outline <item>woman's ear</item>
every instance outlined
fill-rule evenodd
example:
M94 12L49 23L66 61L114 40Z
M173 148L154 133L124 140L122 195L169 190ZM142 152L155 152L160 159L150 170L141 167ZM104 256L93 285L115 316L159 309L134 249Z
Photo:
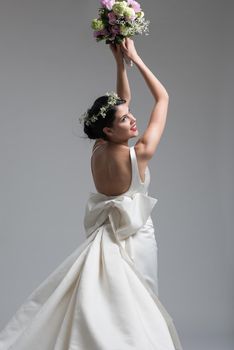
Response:
M103 130L103 131L107 136L111 136L113 134L113 130L112 129L108 127L104 127Z

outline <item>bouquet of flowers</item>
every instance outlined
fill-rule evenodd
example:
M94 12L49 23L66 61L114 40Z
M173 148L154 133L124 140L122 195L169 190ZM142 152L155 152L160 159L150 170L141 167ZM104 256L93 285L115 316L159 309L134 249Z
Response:
M98 18L92 19L91 26L94 31L93 35L96 39L96 41L106 40L106 44L114 43L119 44L123 41L125 37L130 37L137 34L141 34L145 33L147 36L149 31L148 26L150 22L149 20L145 20L143 12L140 5L137 1L133 0L122 1L108 0L99 0L102 7L98 9ZM125 61L132 66L132 62L126 59L125 56Z

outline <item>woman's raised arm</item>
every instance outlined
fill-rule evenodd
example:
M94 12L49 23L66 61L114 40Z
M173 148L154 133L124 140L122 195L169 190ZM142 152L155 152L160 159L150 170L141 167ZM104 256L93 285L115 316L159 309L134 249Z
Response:
M155 102L149 120L147 127L145 131L136 144L136 149L137 147L140 156L145 159L150 159L153 155L155 151L163 133L165 127L168 109L169 100L169 96L165 88L162 84L145 64L137 53L135 49L133 40L128 37L123 45L123 49L127 57L132 60L139 70L142 75L154 98Z

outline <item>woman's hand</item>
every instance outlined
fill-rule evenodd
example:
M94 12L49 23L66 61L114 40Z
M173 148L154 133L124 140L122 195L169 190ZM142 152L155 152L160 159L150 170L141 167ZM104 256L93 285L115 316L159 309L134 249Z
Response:
M134 62L139 56L136 50L134 45L134 41L131 38L127 37L128 38L124 38L123 42L120 44L121 48L121 50L126 57Z
M109 44L111 50L113 54L117 64L122 64L123 62L123 55L120 44L116 44L110 43L112 44Z

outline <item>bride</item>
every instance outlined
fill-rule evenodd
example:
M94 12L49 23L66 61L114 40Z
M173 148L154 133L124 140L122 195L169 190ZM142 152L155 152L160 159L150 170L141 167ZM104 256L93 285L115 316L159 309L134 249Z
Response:
M91 167L93 178L97 192L90 192L85 209L84 224L86 240L79 246L31 293L0 333L0 350L183 350L172 318L159 300L157 270L157 245L151 213L158 200L147 193L150 182L150 170L148 164L156 150L165 126L169 100L168 94L164 87L145 64L136 51L133 40L127 37L120 45L109 45L117 63L117 93L112 92L98 98L82 117L83 130L88 137L95 140L91 161ZM142 75L155 101L146 129L133 146L128 146L129 139L139 136L136 118L129 109L131 95L123 55L132 61Z

